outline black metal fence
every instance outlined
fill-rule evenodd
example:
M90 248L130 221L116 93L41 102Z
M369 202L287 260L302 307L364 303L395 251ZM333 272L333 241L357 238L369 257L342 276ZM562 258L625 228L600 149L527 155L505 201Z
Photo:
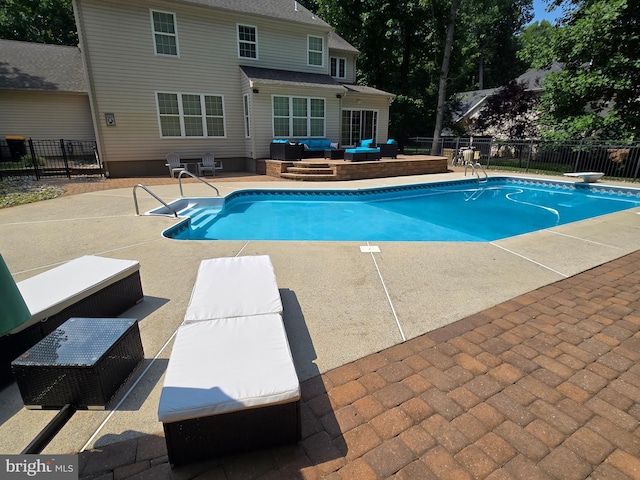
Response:
M439 143L439 150L433 154L446 156L451 164L464 161L464 156L459 151L472 148L474 161L479 161L486 169L508 170L529 173L561 174L571 172L602 172L608 177L628 181L638 181L640 174L640 144L599 143L583 141L559 142L536 140L500 140L484 137L442 137ZM404 147L404 154L431 154L432 138L426 137L413 137Z
M37 179L49 177L96 176L104 176L104 168L97 151L96 141L58 140L41 140L25 139L21 137L7 137L0 140L0 178L24 176Z

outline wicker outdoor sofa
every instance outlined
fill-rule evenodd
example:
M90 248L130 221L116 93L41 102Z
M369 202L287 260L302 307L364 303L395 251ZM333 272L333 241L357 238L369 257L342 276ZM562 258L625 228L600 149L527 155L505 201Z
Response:
M6 384L14 380L10 363L41 340L71 317L110 317L117 316L143 299L143 294L139 271L140 266L137 261L116 259L94 256L83 256L22 281L14 283L5 267L2 296L14 295L28 309L27 320L16 326L12 325L0 338L0 385ZM4 310L10 302L6 297L0 307L0 311L5 315Z
M301 434L300 409L300 388L282 318L282 304L270 258L266 255L210 259L201 262L183 324L178 328L166 372L158 408L158 418L163 424L169 459L172 466L192 461L299 441Z

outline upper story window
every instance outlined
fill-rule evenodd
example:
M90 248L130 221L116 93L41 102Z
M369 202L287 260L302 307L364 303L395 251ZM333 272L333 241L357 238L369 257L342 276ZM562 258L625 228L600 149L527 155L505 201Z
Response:
M238 34L238 49L240 58L258 59L257 39L257 28L254 26L237 24Z
M324 38L322 37L308 35L308 65L313 66L324 66L323 60L324 58Z
M158 55L175 56L179 56L176 19L175 14L169 12L157 11L152 10L151 15L155 53Z
M157 100L161 137L225 137L225 127L223 97L216 95L181 93L157 92Z
M331 57L330 62L330 66L331 70L330 75L335 78L342 79L346 79L346 58Z

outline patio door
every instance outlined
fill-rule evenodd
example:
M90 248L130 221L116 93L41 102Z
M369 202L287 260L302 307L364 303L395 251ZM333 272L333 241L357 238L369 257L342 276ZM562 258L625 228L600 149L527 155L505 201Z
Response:
M342 121L341 146L356 145L362 140L372 138L376 144L378 120L378 112L374 110L342 110Z

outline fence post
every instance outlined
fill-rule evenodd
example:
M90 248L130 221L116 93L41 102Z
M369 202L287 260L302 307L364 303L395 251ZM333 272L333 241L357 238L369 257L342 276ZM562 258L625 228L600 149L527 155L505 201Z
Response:
M530 162L532 157L533 139L530 140L529 149L527 163L526 170L528 171L530 167Z
M630 150L629 159L634 158L635 158L636 164L635 170L634 172L633 183L637 180L640 167L640 147L635 146L637 147L631 147ZM636 155L631 155L632 150L635 154Z
M29 138L28 142L32 161L34 168L36 179L36 180L40 180L40 175L37 157L36 154L32 138Z
M71 176L71 175L68 162L65 145L63 139L60 139L60 146L63 158L63 160L67 176L70 180Z
M577 157L574 166L574 170L572 171L576 172L580 171L579 168L580 159L582 151L582 147L583 145L584 139L581 139L579 144Z

